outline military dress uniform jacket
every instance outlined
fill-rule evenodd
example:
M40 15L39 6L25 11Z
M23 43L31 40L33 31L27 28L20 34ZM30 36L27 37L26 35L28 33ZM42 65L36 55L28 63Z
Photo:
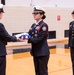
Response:
M68 46L70 47L74 47L74 21L72 21L71 23L70 21L69 28L69 39Z
M12 42L17 41L16 37L12 36L9 35L4 26L1 22L0 24L0 56L5 56L6 54L6 49L5 44L6 46L8 41L9 42L14 41Z
M49 54L49 48L47 42L48 31L48 27L47 24L42 21L41 21L37 24L39 25L34 24L32 25L30 31L29 29L29 34L32 38L31 37L28 41L28 43L31 43L32 45L31 54L34 56L48 56Z

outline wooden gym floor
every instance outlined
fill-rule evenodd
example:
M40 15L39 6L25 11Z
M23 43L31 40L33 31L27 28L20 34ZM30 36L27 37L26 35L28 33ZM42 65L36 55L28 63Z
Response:
M30 54L29 49L30 51L31 46L29 46L25 45L25 46L12 47L8 47L7 50L8 55L7 56L7 62L6 75L35 75L34 71L34 67L32 57ZM49 75L72 75L72 69L70 56L70 52L68 47L67 46L67 42L60 42L56 43L50 43L52 44L48 43L50 46L50 51L51 55L50 53L50 58L48 64L48 71Z

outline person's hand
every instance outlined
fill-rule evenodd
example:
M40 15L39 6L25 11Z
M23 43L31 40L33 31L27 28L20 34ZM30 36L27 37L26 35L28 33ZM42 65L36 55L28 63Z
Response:
M25 42L29 40L27 39L19 38L18 40L22 42Z
M28 40L28 39L19 38L18 40L22 42L26 42L27 44Z
M24 41L23 38L19 38L18 40L20 41Z

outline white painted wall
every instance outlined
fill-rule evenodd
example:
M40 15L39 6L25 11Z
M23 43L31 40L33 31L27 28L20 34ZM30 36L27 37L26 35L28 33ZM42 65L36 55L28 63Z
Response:
M0 0L0 4L1 4L1 0Z
M30 4L31 0L6 0L6 5L17 6L30 6Z
M33 13L33 8L32 7L18 6L5 6L5 12L3 17L2 22L3 23L10 34L15 33L24 32L28 32L30 28L31 25L35 22L33 18L32 11ZM68 30L69 28L69 22L72 21L71 12L74 10L71 8L63 8L49 7L45 7L46 13L46 19L44 21L48 24L49 28L49 31L54 31L55 29L56 33L56 39L63 39L64 37L64 30ZM57 16L60 15L61 16L61 20L59 21L57 21Z
M37 5L47 7L73 7L74 9L74 0L6 0L6 5L11 5L15 6L13 5L18 6L24 6Z

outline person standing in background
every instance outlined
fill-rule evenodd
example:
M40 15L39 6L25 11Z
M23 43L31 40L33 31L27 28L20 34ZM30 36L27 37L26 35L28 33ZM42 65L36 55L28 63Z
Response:
M68 45L70 48L70 52L72 64L73 75L74 75L74 20L70 22L69 27L69 36ZM74 10L71 14L73 19L74 19Z

